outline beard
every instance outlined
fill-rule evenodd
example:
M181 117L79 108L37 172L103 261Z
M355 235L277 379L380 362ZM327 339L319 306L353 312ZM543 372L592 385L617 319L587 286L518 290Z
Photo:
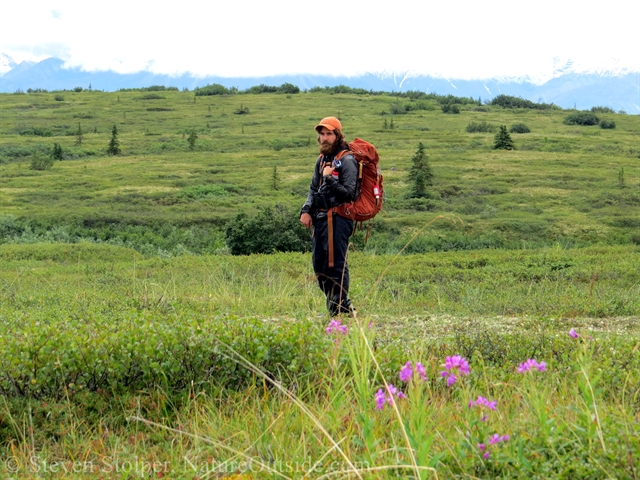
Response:
M335 142L333 143L320 143L319 147L320 149L320 153L323 155L331 155L334 151L335 146Z

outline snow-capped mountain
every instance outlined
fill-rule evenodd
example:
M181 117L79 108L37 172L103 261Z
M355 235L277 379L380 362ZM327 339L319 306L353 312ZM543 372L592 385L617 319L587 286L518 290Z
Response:
M5 53L0 53L0 77L6 73L14 68L18 65L10 56Z
M177 76L157 74L146 71L129 74L121 74L111 71L86 72L78 68L64 68L64 61L53 57L37 62L24 61L17 65L9 56L2 54L2 65L5 72L0 79L0 92L26 91L30 89L58 90L92 86L93 89L113 91L123 88L136 88L160 85L192 89L214 83L243 90L259 84L278 85L287 82L304 89L319 87L343 85L377 91L404 91L413 90L440 94L479 98L486 101L500 94L517 96L537 102L552 103L565 108L589 109L594 106L607 106L615 110L623 110L631 114L640 114L640 70L632 71L613 62L596 70L590 70L569 60L554 59L553 70L544 76L499 77L487 79L458 79L435 75L425 75L410 71L395 72L389 71L374 72L355 76L288 75L264 77L229 78L216 76L198 77L188 73Z

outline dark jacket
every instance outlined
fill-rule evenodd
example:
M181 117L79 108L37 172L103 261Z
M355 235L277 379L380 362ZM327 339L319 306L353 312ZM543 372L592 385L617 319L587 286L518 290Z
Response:
M351 153L346 153L340 160L342 166L336 169L340 174L336 177L332 175L322 177L322 171L325 165L331 165L335 157L321 155L316 162L315 169L307 199L301 210L301 213L308 213L315 217L318 213L336 206L356 200L358 169L357 162Z

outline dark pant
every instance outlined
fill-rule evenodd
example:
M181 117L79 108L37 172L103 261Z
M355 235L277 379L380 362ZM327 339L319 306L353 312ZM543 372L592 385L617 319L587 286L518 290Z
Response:
M328 298L338 297L342 301L346 301L348 297L349 283L349 271L347 263L347 253L349 241L353 228L353 221L333 213L333 239L334 265L331 269L328 265L329 258L328 251L328 221L327 217L315 219L312 252L312 263L320 287Z

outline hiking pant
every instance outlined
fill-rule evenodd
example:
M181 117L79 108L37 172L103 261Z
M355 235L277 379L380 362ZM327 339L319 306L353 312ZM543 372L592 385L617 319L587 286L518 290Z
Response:
M328 298L339 296L343 300L348 299L349 281L349 271L347 263L347 254L349 239L353 230L353 221L329 212L328 215L333 215L333 238L334 266L330 269L329 264L328 229L328 220L326 216L314 219L314 234L312 242L312 264L317 277L319 286Z

